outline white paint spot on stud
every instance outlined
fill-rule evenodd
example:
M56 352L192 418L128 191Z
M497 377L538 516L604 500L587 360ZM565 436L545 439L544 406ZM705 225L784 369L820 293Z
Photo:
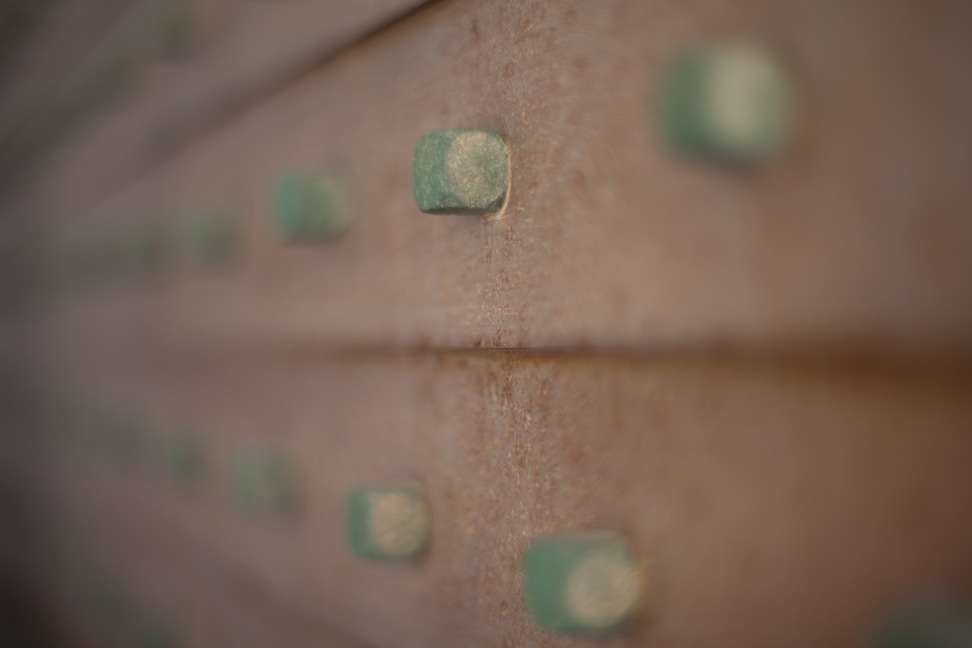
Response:
M712 60L706 87L708 120L714 136L729 150L748 152L776 145L786 127L788 95L786 78L772 56L755 45L747 44L724 46Z
M481 131L468 131L458 134L447 150L446 165L451 190L465 203L476 205L492 203L501 197L506 190L506 178L498 179L493 171L498 153L497 148L503 146L494 135ZM505 156L505 151L498 152Z
M369 495L370 512L369 525L373 544L384 555L390 557L405 557L413 555L422 549L427 542L430 523L430 512L424 498L417 494L401 492L380 492Z
M597 551L583 558L571 572L566 583L566 605L571 614L576 620L593 627L607 627L617 623L631 613L640 596L640 585L636 569L620 554L614 551Z

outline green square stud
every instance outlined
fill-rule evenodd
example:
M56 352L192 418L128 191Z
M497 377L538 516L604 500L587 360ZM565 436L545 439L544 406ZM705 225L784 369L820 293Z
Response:
M299 498L299 482L297 469L289 459L277 453L269 452L242 456L235 464L233 477L236 499L244 508L257 511L287 511L295 508Z
M662 90L661 125L665 139L676 148L694 155L745 163L758 163L776 156L788 141L793 119L793 94L788 76L774 56L757 45L744 42L690 51L675 63Z
M505 205L509 191L510 179L509 157L505 144L499 135L484 131L460 129L435 131L424 135L419 141L414 156L414 193L419 209L424 212L436 214L491 215L499 213Z
M552 630L571 633L597 633L609 631L619 627L635 613L642 594L641 575L632 558L622 536L608 532L580 532L536 538L531 544L525 558L525 578L527 603L535 622Z
M350 201L346 187L338 178L330 176L310 176L295 174L290 174L283 177L277 185L274 201L276 224L281 236L288 241L320 241L334 238L346 232L350 225L351 219Z
M431 510L426 496L421 487L411 485L403 487L383 488L358 488L351 493L348 503L348 519L351 547L356 554L366 559L411 559L421 554L429 542L431 522Z

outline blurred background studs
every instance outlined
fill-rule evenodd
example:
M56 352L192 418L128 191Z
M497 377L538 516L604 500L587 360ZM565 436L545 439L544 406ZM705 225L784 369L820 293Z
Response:
M198 482L205 471L207 458L205 450L201 442L194 438L187 436L177 436L166 441L163 449L162 462L163 471L170 481L179 486L186 486Z
M664 85L661 109L662 132L666 140L677 149L691 154L744 163L760 162L776 156L784 147L789 137L793 119L793 93L789 78L778 60L766 50L752 43L735 43L703 48L687 53L675 62Z
M903 612L892 619L881 629L874 644L875 648L972 648L972 614L968 608L963 609L953 603L926 603Z
M0 299L13 307L0 324L0 648L7 575L38 605L40 624L67 630L52 646L374 648L506 645L698 646L969 647L969 616L932 607L883 622L889 605L927 590L972 594L972 202L972 74L972 1L701 2L425 0L8 0L0 51ZM43 4L53 16L32 41L19 34ZM423 484L385 480L417 471ZM752 42L723 40L740 28Z
M224 263L233 259L238 253L240 246L240 233L235 222L219 214L210 214L199 215L192 221L187 229L188 244L190 253L194 260L201 264L212 265Z
M135 77L135 63L129 55L123 52L114 52L89 63L65 89L58 98L38 113L26 115L15 130L0 135L0 185L8 182L27 169L58 142L65 138L91 116L124 93Z
M431 510L425 493L418 484L387 488L359 488L352 491L348 503L348 522L352 549L360 557L371 559L407 559L416 557L423 552L429 541L431 522Z
M351 223L351 209L348 192L344 183L335 176L311 176L296 174L288 174L279 181L276 189L274 202L276 223L281 236L287 241L319 241L334 238L346 232Z
M146 440L142 427L130 413L110 413L104 420L101 426L105 449L112 458L121 463L140 462L145 458Z
M154 7L153 23L151 29L154 35L158 51L161 56L168 58L180 58L189 55L197 44L199 26L193 7L195 3L188 0L163 0Z
M142 618L135 623L132 632L131 645L135 648L181 648L182 644L174 628L161 620L153 618Z
M527 602L534 619L538 624L557 631L580 633L594 633L608 631L619 627L634 614L642 594L642 576L629 553L623 536L608 532L575 532L534 539L527 552L524 563Z
M117 251L120 275L142 277L156 273L168 259L170 243L162 233L151 225L142 223L131 227L129 231L120 233Z
M414 157L414 193L419 209L425 213L442 214L492 215L499 213L504 206L509 192L510 166L506 145L500 136L486 131L461 129L435 131L422 136L417 145Z
M114 625L127 625L133 620L134 614L133 603L115 580L108 575L103 569L90 566L80 574L80 601L95 618L104 623Z
M255 453L248 453L238 458L234 467L233 478L234 491L237 502L246 509L256 511L290 511L297 507L299 495L299 479L296 467L288 458L275 451L266 451Z

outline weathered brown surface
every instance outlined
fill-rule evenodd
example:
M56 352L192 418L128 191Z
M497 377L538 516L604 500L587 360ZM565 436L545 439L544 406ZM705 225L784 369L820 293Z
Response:
M209 438L217 460L212 478L199 493L181 493L130 466L114 466L106 457L49 450L50 481L73 496L79 511L97 501L157 538L186 536L217 560L263 583L272 595L376 646L519 645L582 645L538 630L524 608L519 565L530 537L579 528L609 528L626 532L651 575L645 615L606 646L860 646L899 603L929 594L964 591L971 579L972 508L969 504L972 408L967 377L898 369L743 361L536 357L521 354L319 358L306 351L274 360L195 359L189 373L157 366L153 375L102 370L97 376L61 376L61 383L104 403L123 403L153 424L187 424ZM352 486L412 477L423 480L431 496L434 524L431 552L419 566L369 564L352 557L345 538L344 502ZM229 494L228 468L236 451L261 446L290 450L304 473L306 500L300 515L250 515L236 508Z
M176 270L156 286L116 291L50 311L68 329L98 308L145 318L165 335L178 333L196 339L311 339L346 344L477 346L566 346L773 345L829 342L967 347L972 316L970 205L968 123L972 108L965 62L969 60L968 5L960 2L817 2L647 3L618 1L594 3L437 2L324 66L90 212L79 214L77 197L99 171L96 127L58 159L34 205L38 211L87 229L99 220L143 215L174 222L200 206L226 206L244 222L250 247L246 264L216 279ZM687 47L741 34L775 46L791 67L801 95L802 130L785 158L761 171L743 172L688 162L665 148L655 131L657 93L668 63ZM514 168L508 216L500 221L422 215L411 197L411 157L417 139L429 130L461 126L495 130L507 138ZM357 195L358 219L348 237L330 246L282 246L272 228L270 206L273 183L286 170L345 169Z

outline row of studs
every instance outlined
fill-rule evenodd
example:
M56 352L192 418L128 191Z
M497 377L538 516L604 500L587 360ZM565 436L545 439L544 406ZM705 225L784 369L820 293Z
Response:
M663 113L664 131L669 140L684 150L742 162L757 162L774 154L783 146L789 126L789 92L785 77L770 56L753 47L736 46L696 53L684 61L670 78ZM607 531L585 531L534 538L523 560L526 602L537 624L564 632L596 633L616 629L633 616L643 595L645 575L634 560L622 535ZM420 138L414 157L414 195L420 210L427 213L501 215L510 193L510 158L503 140L495 133L463 129L436 131ZM426 495L416 486L358 489L351 494L348 507L352 547L359 556L376 559L408 559L426 549L431 531L431 513Z
M697 50L678 61L666 83L660 123L666 142L686 153L731 163L758 164L778 155L788 141L793 121L793 91L783 68L770 53L753 44L739 43ZM511 167L508 149L499 134L479 130L456 129L426 133L417 144L413 164L414 196L419 209L425 213L498 216L503 212L511 189ZM332 238L346 231L350 223L347 195L340 183L331 177L291 176L278 185L276 199L277 222L283 234L291 239L311 240Z
M637 614L646 588L647 570L632 554L623 535L608 531L577 531L534 538L522 559L526 602L537 624L561 632L594 633L615 630ZM0 393L0 422L8 434L18 430L48 441L87 441L86 445L105 450L112 459L125 461L140 467L162 467L172 482L183 488L200 484L214 467L202 440L183 434L152 438L147 431L158 427L138 423L130 416L99 406L67 406L65 398L54 398L8 381ZM354 488L347 498L347 532L351 550L363 559L411 561L434 550L431 500L418 482ZM287 455L273 449L237 454L231 470L232 491L238 505L253 513L288 514L297 513L306 498L299 469ZM938 646L940 640L971 636L972 625L961 608L943 608L938 605L929 609L906 610L881 632L891 646L902 636L919 636L931 646ZM7 513L0 515L4 527L15 527Z
M525 558L527 601L537 621L552 629L583 633L598 632L619 626L632 615L644 585L643 576L633 565L623 538L617 534L588 532L534 539ZM0 488L0 538L35 578L109 630L115 638L134 648L176 648L183 644L174 626L152 611L141 608L127 592L99 566L72 549L64 534L43 523L13 488ZM357 490L351 496L349 506L352 546L360 556L378 559L408 558L427 550L430 516L427 501L419 485L407 484L393 488ZM951 602L931 601L901 609L879 628L873 645L882 648L920 647L929 648L965 648L972 645L972 619L967 610Z
M128 411L73 397L43 391L22 381L7 376L0 384L0 422L4 436L32 443L47 443L91 452L94 456L101 455L117 464L137 466L162 475L175 484L187 486L201 480L208 460L204 444L185 426L175 426L143 421Z
M170 232L146 223L125 227L107 228L84 240L37 252L0 274L0 295L5 306L16 306L72 290L83 290L110 285L129 279L146 279L158 276L161 271L182 262L211 267L224 265L238 257L241 243L237 224L223 215L214 213L197 216L183 230Z
M525 557L527 600L538 623L562 631L593 632L616 628L633 613L642 587L639 573L622 538L617 534L588 532L536 539ZM22 387L7 389L2 410L6 430L23 430L51 440L68 440L77 437L107 451L114 460L123 459L141 466L161 466L174 482L183 487L199 482L211 466L203 443L185 434L163 441L147 437L146 428L131 417L109 412L103 407L89 407L83 411L61 399L45 398ZM419 483L405 483L386 487L353 489L348 499L348 531L351 548L359 557L376 560L410 560L429 551L432 515L429 499ZM294 511L302 499L300 474L296 466L285 455L272 450L238 455L232 470L233 492L239 505L254 512Z
M695 54L680 65L670 79L663 115L666 137L684 150L749 162L767 158L782 147L789 123L787 81L771 59L752 47L734 47ZM618 627L634 614L643 589L643 578L621 535L608 532L580 532L534 539L524 559L526 600L537 623L566 632L600 632ZM420 210L427 213L486 215L501 214L511 188L509 153L500 135L483 131L461 129L432 132L420 138L414 158L414 194ZM356 489L349 498L348 521L352 549L360 556L372 559L409 559L426 550L432 522L427 496L416 486ZM350 212L342 186L332 178L289 176L278 185L276 200L277 223L282 231L290 239L323 239L343 233L350 224ZM263 458L242 462L237 489L242 501L261 507L287 504L294 496L292 467L285 461Z
M26 169L60 140L79 128L82 123L97 111L106 107L132 84L141 65L156 60L172 60L185 57L198 45L201 22L189 0L159 0L152 4L144 3L129 15L137 19L133 25L129 19L129 33L121 38L109 36L109 44L87 62L53 102L46 107L31 107L30 112L23 114L10 130L0 134L0 185Z
M645 572L636 563L623 536L610 531L577 531L534 538L527 550L523 563L526 602L534 619L538 624L553 630L572 633L601 633L619 628L635 614L645 586ZM352 548L357 555L372 560L412 560L430 549L432 511L427 496L419 484L402 484L388 487L354 489L348 500L348 528Z
M676 64L667 80L660 110L660 123L666 141L682 151L719 160L751 164L765 161L778 153L786 143L792 122L792 90L780 64L767 52L753 44L732 44L693 51ZM500 135L480 130L457 129L431 132L419 139L413 162L414 197L420 211L433 214L500 215L509 198L512 178L509 151ZM100 238L29 263L18 279L30 288L85 284L88 279L137 274L157 270L170 255L173 240L180 239L146 226ZM353 209L346 183L338 176L291 174L280 179L274 193L275 223L284 241L323 241L337 238L351 227ZM189 255L205 260L223 260L242 243L230 219L207 217L193 222L187 246Z

